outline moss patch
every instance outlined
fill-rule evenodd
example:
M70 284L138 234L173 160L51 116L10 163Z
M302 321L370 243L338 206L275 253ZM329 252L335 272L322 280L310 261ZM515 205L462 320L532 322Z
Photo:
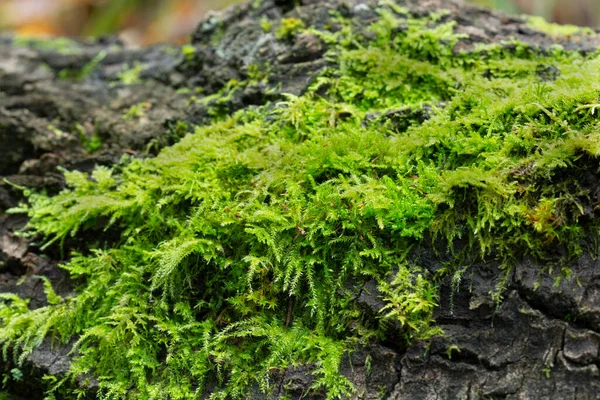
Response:
M403 345L441 333L432 316L438 300L437 284L448 276L458 279L475 260L500 260L507 275L516 259L526 254L544 260L579 256L586 237L597 237L599 129L595 110L600 92L600 58L556 49L543 53L516 42L482 46L471 54L454 54L453 47L461 38L441 14L415 18L399 7L381 6L379 19L361 32L353 21L339 17L337 32L310 30L332 46L328 54L333 64L304 95L234 114L190 134L152 160L126 159L116 169L98 167L90 177L80 172L66 173L68 188L53 198L35 193L19 211L29 214L28 233L48 238L47 246L104 227L121 232L113 247L79 249L63 267L82 282L75 296L60 298L46 284L49 306L30 311L25 300L13 295L0 295L1 344L20 348L16 361L22 361L48 335L62 342L76 341L71 377L90 373L99 377L102 398L196 398L214 381L213 398L243 398L252 386L271 391L277 374L292 365L309 364L316 378L312 390L325 392L330 399L345 396L354 388L338 371L343 356L359 344L382 338L390 322L400 324ZM434 277L406 257L426 238L443 239L443 249L454 249L454 260ZM377 281L385 306L379 316L366 316L356 305L351 287L369 281ZM496 277L500 300L506 275ZM428 119L413 117L427 108ZM229 83L228 92L246 83Z
M547 22L544 18L536 16L527 16L528 25L533 28L537 30L545 33L549 35L557 37L563 36L584 35L588 35L596 33L590 28L581 27L573 25L564 25Z
M285 18L281 20L280 26L276 30L275 34L278 39L288 39L305 28L305 26L302 20L295 18ZM264 21L263 24L264 27Z
M78 53L80 50L80 45L76 42L67 38L40 38L21 36L17 36L14 40L15 46L31 47L41 51L55 51L60 54L69 55Z

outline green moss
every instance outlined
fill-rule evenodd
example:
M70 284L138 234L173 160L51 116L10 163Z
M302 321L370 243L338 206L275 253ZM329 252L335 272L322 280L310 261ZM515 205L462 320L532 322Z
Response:
M283 18L280 25L276 28L275 35L278 39L288 39L292 37L298 33L305 28L305 26L302 20L295 18ZM264 23L263 28L264 30Z
M61 137L67 135L67 133L58 128L51 124L46 127L57 137Z
M143 70L143 66L139 62L135 62L134 66L124 70L118 74L118 80L121 84L125 85L129 85L138 84L142 82L140 75Z
M150 103L144 102L141 103L135 104L130 107L123 115L123 119L138 119L144 116L145 114L145 110L151 107Z
M552 36L558 37L562 36L583 35L588 35L596 33L590 28L581 27L573 25L566 25L558 24L547 22L544 18L536 16L526 16L528 26L534 29L545 33Z
M194 58L196 53L196 48L192 45L188 44L181 46L181 49L182 53L188 62L193 61Z
M261 19L261 26L264 32L267 33L271 32L272 26L273 26L273 22L270 20L269 20L266 16Z
M87 134L85 128L80 124L76 124L74 127L73 132L78 136L83 147L90 155L95 152L103 145L102 140L99 135L97 127L91 135Z
M54 51L60 54L68 55L78 53L80 49L79 43L67 38L41 38L18 36L14 38L14 45L18 46L29 47L43 51Z
M82 80L90 76L96 68L102 61L108 53L104 50L100 52L80 69L76 70L64 69L59 72L58 77L61 79Z
M333 46L327 57L338 66L327 70L303 96L286 96L285 101L226 116L219 110L216 121L191 133L152 159L127 159L114 170L99 166L90 177L80 172L66 172L68 188L54 198L34 193L20 211L29 214L28 234L46 236L48 246L89 231L101 235L100 225L122 234L117 242L105 248L83 248L62 267L82 283L76 295L60 298L46 285L50 305L30 311L26 300L6 294L0 296L0 343L21 349L16 361L22 361L48 335L61 342L76 341L72 377L90 373L99 377L102 398L198 398L209 383L219 382L213 398L244 398L253 384L266 392L272 389L278 373L291 365L310 364L316 379L312 389L324 389L330 398L346 397L354 388L338 371L342 358L359 344L383 337L391 320L403 327L399 346L440 334L433 318L440 280L449 278L456 288L474 260L500 260L506 273L496 278L498 302L513 262L525 254L545 261L561 250L566 258L580 255L584 241L598 237L597 202L594 194L600 145L597 117L594 113L600 92L600 58L556 49L543 53L517 42L483 46L472 53L453 54L453 46L461 37L437 15L415 20L400 9L381 7L381 19L370 26L370 40L356 34L351 21L339 19L340 31L317 33ZM452 250L455 258L434 276L410 261L411 250L430 237L438 248ZM385 306L380 316L368 317L356 306L354 289L372 280L378 284ZM388 111L418 112L427 105L431 119L422 123L408 116L400 125ZM208 104L231 95L249 82L231 82L220 93L202 100ZM549 65L560 71L555 81L542 82L537 74ZM384 117L367 122L377 112Z
M210 37L210 44L215 47L218 46L222 39L225 33L225 29L222 22L220 20L215 23L217 24L215 28Z

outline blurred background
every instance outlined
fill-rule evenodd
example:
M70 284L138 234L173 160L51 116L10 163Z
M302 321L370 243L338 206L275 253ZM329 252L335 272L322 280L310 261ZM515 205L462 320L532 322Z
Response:
M217 10L243 0L0 0L0 32L12 32L26 36L97 36L117 34L127 43L143 45L159 42L184 43L202 16L209 10ZM473 3L513 13L524 13L538 15L555 22L594 27L600 25L600 0L469 0Z

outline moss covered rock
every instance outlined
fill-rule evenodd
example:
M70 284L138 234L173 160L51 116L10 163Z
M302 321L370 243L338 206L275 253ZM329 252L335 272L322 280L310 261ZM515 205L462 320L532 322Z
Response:
M110 53L88 57L83 74L55 74L43 79L42 87L102 88L106 97L93 101L109 106L111 92L134 100L104 110L104 118L119 127L166 124L169 134L132 138L90 134L50 130L56 137L74 137L48 147L67 159L75 148L83 165L95 161L92 153L112 156L91 171L72 162L59 193L48 192L48 185L15 184L22 172L5 184L27 198L9 214L28 216L21 233L31 247L12 257L15 265L27 266L27 258L45 251L70 278L61 289L57 277L29 270L22 279L37 282L47 298L35 306L25 295L0 293L0 338L8 368L28 366L50 342L62 350L60 370L47 366L47 395L65 399L95 392L102 398L316 398L593 398L600 388L598 358L600 322L598 232L600 134L597 117L600 80L599 35L590 30L562 29L533 20L503 16L454 1L338 2L300 6L258 0L206 19L185 48L129 58L127 49L112 50L121 56L120 72L110 66ZM34 140L16 131L23 145L6 167L9 172ZM139 97L141 92L159 101L167 92L172 97L167 110ZM3 255L17 239L10 228L4 228ZM31 64L49 50L29 43ZM14 118L32 108L27 105L19 111L0 109L0 118ZM61 116L65 126L82 117ZM164 52L172 63L159 62Z

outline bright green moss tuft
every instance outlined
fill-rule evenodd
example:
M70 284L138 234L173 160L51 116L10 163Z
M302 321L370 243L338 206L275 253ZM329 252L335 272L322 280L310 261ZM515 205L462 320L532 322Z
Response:
M181 51L187 61L189 62L193 61L194 58L196 53L196 48L192 45L190 44L186 44L181 47Z
M281 23L276 30L275 35L278 39L288 39L290 38L305 28L305 26L302 20L295 18L282 18ZM263 27L265 25L263 22Z
M533 28L537 30L545 33L552 36L561 36L584 35L594 34L595 32L590 28L581 27L573 25L564 25L552 23L547 22L544 18L537 16L527 16L528 25Z
M145 110L147 110L151 106L150 104L146 102L147 103L141 102L143 103L138 103L131 106L123 115L123 119L132 119L134 120L142 118L145 114Z
M498 259L508 273L516 258L527 254L544 260L562 248L566 257L581 254L583 239L598 236L598 222L586 217L598 210L591 183L597 181L600 136L595 110L600 92L600 58L557 50L545 55L518 43L486 46L471 54L453 54L453 46L460 38L449 23L439 23L439 15L417 20L384 7L381 20L370 26L374 36L368 40L354 34L349 21L336 33L318 32L327 43L337 43L328 55L339 67L327 70L304 96L289 96L279 104L236 113L190 134L151 160L126 160L116 170L100 167L90 177L77 171L66 174L68 188L53 198L34 193L22 210L30 216L29 232L60 244L83 231L98 231L99 224L122 233L114 246L75 253L63 267L83 283L74 296L61 299L46 286L50 305L30 312L26 301L13 295L2 295L0 341L5 348L20 346L19 362L49 334L61 342L75 341L73 376L90 373L99 377L102 398L198 398L210 382L220 383L212 398L243 398L254 385L268 393L279 372L294 364L312 364L316 389L325 389L331 399L349 394L354 388L338 371L342 358L357 345L382 336L392 320L403 326L403 344L441 334L431 316L437 304L439 280L448 277L457 285L471 261ZM457 257L434 277L406 257L426 238L442 239ZM379 316L367 317L356 305L353 288L375 280L386 305ZM422 123L404 115L428 108L431 119ZM555 81L542 81L543 72L556 69ZM507 276L497 276L498 300ZM230 94L242 82L232 82L224 90Z
M140 63L136 62L132 67L128 68L117 74L118 80L121 84L126 85L140 84L142 81L140 77L143 70L143 66Z

